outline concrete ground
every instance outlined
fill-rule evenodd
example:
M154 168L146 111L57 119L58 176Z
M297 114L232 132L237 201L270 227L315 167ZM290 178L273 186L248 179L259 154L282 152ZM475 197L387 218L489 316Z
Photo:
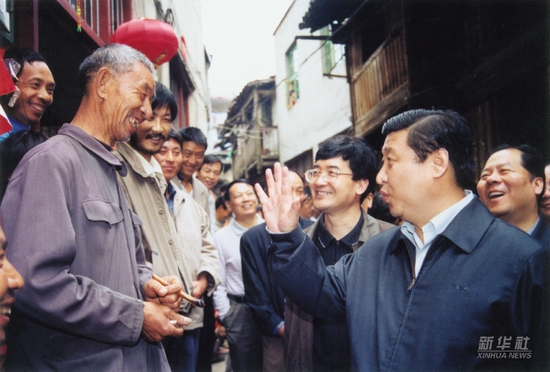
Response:
M228 354L221 354L224 358L224 360L219 362L215 363L212 364L212 372L225 372L226 370L226 362Z

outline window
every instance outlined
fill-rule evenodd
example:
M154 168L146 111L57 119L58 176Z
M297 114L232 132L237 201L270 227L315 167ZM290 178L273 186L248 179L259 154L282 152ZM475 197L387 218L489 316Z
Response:
M330 40L322 41L323 67L323 74L327 75L331 73L336 66L343 58L345 54L344 45L338 44L334 45ZM328 26L321 29L320 32L322 36L330 36L331 33Z
M296 53L297 45L295 42L288 50L286 54L286 65L287 73L286 77L287 89L287 108L291 108L295 105L297 100L299 97L298 67L296 60Z

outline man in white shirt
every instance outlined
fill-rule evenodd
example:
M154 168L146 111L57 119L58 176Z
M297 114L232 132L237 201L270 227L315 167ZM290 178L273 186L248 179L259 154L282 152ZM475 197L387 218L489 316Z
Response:
M225 327L230 351L231 365L234 372L257 371L262 370L262 340L261 333L254 320L251 312L245 301L245 293L242 275L242 267L240 249L240 238L250 228L265 221L256 213L258 204L257 197L252 186L247 180L239 179L230 183L225 194L225 198L235 217L229 225L217 231L214 237L214 243L218 250L220 265L219 271L221 282L214 293L214 303L219 313L219 320Z

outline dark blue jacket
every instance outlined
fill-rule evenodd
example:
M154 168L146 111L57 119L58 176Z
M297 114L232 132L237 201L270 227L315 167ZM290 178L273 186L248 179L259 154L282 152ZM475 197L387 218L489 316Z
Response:
M335 265L326 268L312 242L298 229L288 234L272 235L271 264L274 276L290 298L302 308L318 317L330 317L346 313L352 351L352 365L355 370L368 371L407 371L493 369L511 368L524 369L540 367L546 351L544 332L546 326L543 295L546 282L546 254L539 244L518 229L494 218L476 197L457 215L444 232L433 240L417 278L413 283L415 248L397 227L373 237L356 252L345 256ZM499 340L512 343L506 348L507 359L496 359L487 346L491 339L491 351L498 351ZM529 353L511 355L519 337L529 337L527 345Z
M550 225L548 225L543 216L539 216L539 220L536 227L531 236L541 244L545 248L550 251Z
M285 306L285 298L284 293L280 287L275 283L267 267L267 252L270 245L270 239L266 229L265 222L251 228L242 235L240 245L243 281L245 289L245 300L249 307L257 324L263 334L270 336L275 336L283 321ZM313 224L313 221L300 218L300 227L304 228Z

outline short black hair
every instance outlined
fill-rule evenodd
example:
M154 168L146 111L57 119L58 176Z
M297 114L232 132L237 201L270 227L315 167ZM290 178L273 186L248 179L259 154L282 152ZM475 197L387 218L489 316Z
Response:
M515 149L521 152L522 167L527 170L530 174L531 180L537 177L541 177L544 181L545 177L544 167L545 169L544 161L541 153L535 148L527 144L522 144L514 146L506 143L503 143L490 151L489 157L497 152L509 149Z
M224 194L224 197L226 202L230 201L230 190L232 186L238 183L243 183L251 186L255 193L255 191L253 185L246 179L240 178L242 179L237 179L230 182L228 185Z
M449 155L449 159L454 171L456 184L463 189L472 189L475 170L475 164L473 156L473 144L471 132L468 123L464 117L452 110L435 110L417 109L404 112L390 119L383 125L382 134L386 136L393 132L408 129L408 136L407 143L415 153L420 163L425 161L428 155L439 149L445 149Z
M182 141L181 136L179 132L173 128L171 128L167 137L166 140L167 141L171 139L173 139L177 142L178 142L180 146L182 145Z
M206 150L208 146L206 137L200 129L196 127L186 127L182 129L181 128L180 133L182 137L182 141L183 143L188 142L194 142L198 145L204 146Z
M201 167L199 167L199 171L204 165L209 164L211 164L220 163L222 171L223 169L223 164L222 160L218 156L211 154L207 154L206 156L205 154Z
M24 48L18 48L14 47L7 50L4 55L4 59L10 58L16 61L20 66L20 68L16 75L18 78L22 74L24 67L25 62L30 64L34 62L43 62L47 64L46 59L39 53L33 50Z
M153 112L155 109L164 107L165 105L169 108L171 116L171 121L175 120L178 114L178 107L174 96L172 92L164 85L162 83L156 82L155 95L151 103L152 108Z
M220 185L219 190L220 194L223 195L225 194L228 188L229 184L229 182L225 182Z
M222 195L221 195L217 197L215 201L215 209L217 210L220 206L224 208L222 209L227 209L227 207L225 203L225 197Z
M380 167L378 156L372 148L361 138L343 135L337 135L321 143L315 157L315 161L331 159L338 157L342 157L344 161L349 161L350 168L353 174L352 178L354 181L363 180L368 180L369 183L367 188L361 196L361 202L365 199L369 192L374 192L376 189L376 177Z

